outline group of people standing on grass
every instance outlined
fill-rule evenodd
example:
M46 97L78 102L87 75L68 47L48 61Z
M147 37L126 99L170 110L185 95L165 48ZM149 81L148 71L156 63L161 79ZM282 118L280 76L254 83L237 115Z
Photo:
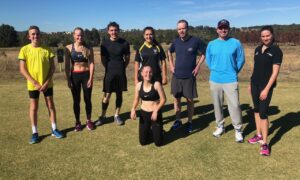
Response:
M225 132L224 127L223 104L225 94L230 115L235 132L235 141L239 143L245 141L242 132L242 117L239 99L238 75L245 62L244 50L240 41L229 36L230 26L229 21L223 19L218 22L216 30L218 37L206 44L197 37L189 35L187 20L178 20L177 25L178 36L173 42L168 50L169 69L172 74L171 85L171 93L174 98L175 121L170 130L177 130L182 126L181 113L181 98L185 98L187 102L188 119L185 127L187 133L193 132L192 119L194 112L194 103L193 99L198 97L196 79L204 59L210 72L209 82L217 127L212 136L219 137ZM119 37L120 26L115 22L110 22L107 27L109 38L103 41L101 45L101 62L105 69L105 75L103 81L102 111L97 121L93 122L91 118L92 110L91 98L95 65L93 49L85 44L83 40L83 28L75 28L73 32L74 43L66 46L65 61L65 69L68 85L72 93L75 119L75 131L82 131L82 125L80 119L80 96L82 88L85 105L86 115L86 129L92 130L106 122L106 114L112 93L116 94L114 121L119 125L124 125L124 120L119 117L123 99L122 92L127 90L126 68L129 64L130 54L129 42ZM148 144L152 138L157 146L163 145L163 135L162 108L166 101L166 97L163 86L168 83L167 74L166 55L159 42L155 41L155 30L151 27L144 27L144 42L136 51L134 67L134 80L135 88L133 104L130 117L135 120L137 116L136 110L139 104L141 109L139 115L139 140L142 145ZM20 71L27 80L27 84L30 100L29 114L32 128L32 136L30 140L30 145L39 142L37 127L37 115L39 95L43 91L52 127L52 135L59 139L65 136L56 128L56 113L53 98L53 84L52 79L54 72L54 55L50 49L40 44L40 29L36 26L29 26L28 37L31 43L21 48L18 58L20 62ZM275 42L273 28L265 25L260 32L262 43L255 49L253 71L249 88L253 101L256 126L256 135L247 141L252 144L261 142L260 155L270 155L270 150L267 141L269 123L267 114L270 101L279 71L283 56L282 52Z

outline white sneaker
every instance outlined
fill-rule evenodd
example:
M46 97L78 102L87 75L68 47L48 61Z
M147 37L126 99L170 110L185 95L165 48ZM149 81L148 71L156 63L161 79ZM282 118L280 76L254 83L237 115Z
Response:
M244 140L242 133L242 131L240 130L236 130L235 133L235 141L239 143L242 143Z
M213 132L213 136L217 137L217 138L221 136L224 132L224 128L222 127L217 127L217 129Z

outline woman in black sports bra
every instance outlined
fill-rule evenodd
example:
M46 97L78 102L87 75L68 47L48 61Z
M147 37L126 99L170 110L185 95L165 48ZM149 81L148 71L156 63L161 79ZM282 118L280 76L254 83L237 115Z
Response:
M76 120L75 127L75 131L81 131L82 129L80 118L80 98L81 86L83 90L87 120L86 126L88 130L93 130L94 128L93 122L91 120L92 107L91 98L93 82L94 70L94 58L93 49L86 46L83 41L83 28L76 27L73 32L74 43L70 44L66 46L65 61L65 70L68 83L68 86L71 90L73 98L73 108Z
M166 101L166 97L164 91L160 82L156 81L153 84L152 77L152 70L150 66L147 65L142 68L141 73L143 80L136 85L134 98L133 105L131 112L131 118L135 120L136 118L136 109L141 98L141 111L139 123L139 140L141 145L145 145L149 143L149 133L152 129L153 138L155 145L159 146L163 145L163 131L162 114L161 109Z

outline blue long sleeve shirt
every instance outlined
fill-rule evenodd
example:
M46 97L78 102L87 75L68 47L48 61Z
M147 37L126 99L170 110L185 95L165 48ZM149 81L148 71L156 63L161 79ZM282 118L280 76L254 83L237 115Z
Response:
M238 74L239 72L242 68L245 62L245 59L243 47L239 40L238 40L234 38L230 38L226 40L217 39L210 41L207 47L206 52L206 63L210 71L210 81L217 83L230 83L237 82L238 80Z

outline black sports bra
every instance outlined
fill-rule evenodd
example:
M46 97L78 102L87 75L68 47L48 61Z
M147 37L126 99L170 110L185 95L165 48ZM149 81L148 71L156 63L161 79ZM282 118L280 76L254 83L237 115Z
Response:
M75 49L74 44L72 44L71 55L71 61L72 63L77 62L88 62L88 58L84 57L85 56L81 53L83 52L77 52Z
M149 92L145 92L143 88L143 83L145 82L142 82L141 87L139 93L140 98L144 101L156 101L160 99L158 98L160 98L158 93L154 88L154 84L152 85L150 90Z

